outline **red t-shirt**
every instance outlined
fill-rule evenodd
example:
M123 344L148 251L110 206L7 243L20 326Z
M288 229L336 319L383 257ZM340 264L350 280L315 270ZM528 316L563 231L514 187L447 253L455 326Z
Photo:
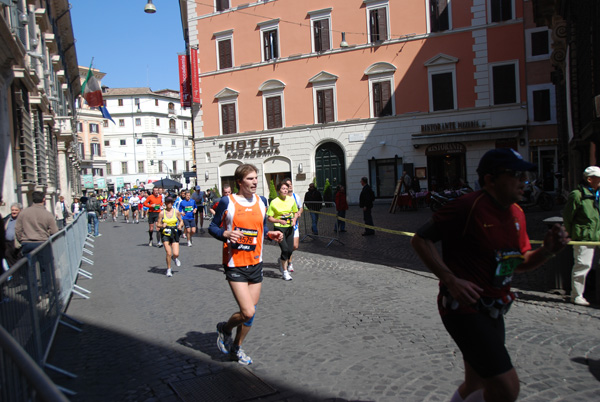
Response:
M146 198L146 201L142 204L146 207L149 208L149 212L152 213L158 213L160 212L163 201L161 195L157 196L151 195Z
M481 296L491 298L502 298L510 292L511 270L518 265L523 254L532 249L526 230L526 222L524 213L516 203L507 208L500 207L492 197L484 191L477 191L458 198L433 215L434 224L442 238L442 250L444 262L457 277L470 281L484 289ZM463 313L476 311L468 306L461 306L454 312ZM449 312L438 303L442 314Z

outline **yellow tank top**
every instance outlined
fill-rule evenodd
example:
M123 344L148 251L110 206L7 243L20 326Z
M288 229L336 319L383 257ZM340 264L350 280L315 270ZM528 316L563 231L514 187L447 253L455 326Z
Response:
M176 226L178 221L176 212L173 208L172 212L172 216L170 217L171 218L167 217L167 211L165 210L163 214L163 218L162 220L165 225L166 223L166 226Z

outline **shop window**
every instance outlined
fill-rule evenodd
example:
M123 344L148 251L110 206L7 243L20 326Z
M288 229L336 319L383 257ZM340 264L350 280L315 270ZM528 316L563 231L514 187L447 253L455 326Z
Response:
M518 88L516 63L509 63L507 64L491 65L492 76L493 104L496 105L516 103L519 101L518 96Z

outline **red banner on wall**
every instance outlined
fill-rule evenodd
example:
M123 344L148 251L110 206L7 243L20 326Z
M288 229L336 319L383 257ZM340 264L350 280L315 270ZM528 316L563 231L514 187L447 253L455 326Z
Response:
M199 80L198 57L198 52L196 48L191 48L190 52L191 70L191 78L192 100L195 103L200 103L200 89Z
M182 107L191 107L191 86L190 77L188 69L188 55L178 55L179 68L180 90L180 99Z

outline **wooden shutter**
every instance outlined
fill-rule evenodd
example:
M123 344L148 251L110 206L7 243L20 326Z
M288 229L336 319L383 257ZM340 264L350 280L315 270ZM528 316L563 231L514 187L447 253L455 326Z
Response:
M219 54L219 69L223 69L232 67L232 60L231 43L231 39L223 40L218 42Z
M266 106L267 120L267 129L282 128L282 119L281 96L276 96L274 97L270 97L265 99Z
M330 49L329 20L325 19L323 20L319 20L314 22L314 35L315 51L325 51Z
M236 128L236 117L235 104L226 104L222 106L222 128L223 134L229 134L236 133L237 129Z
M378 36L379 34L378 40L383 41L383 40L387 40L387 24L386 9L384 8L379 8L377 11L377 16L378 22L377 20L378 28Z
M373 83L373 107L374 117L388 116L392 115L391 86L390 81L383 81L381 82Z
M333 89L327 89L323 90L317 91L317 117L318 123L327 123L335 121L333 101Z

